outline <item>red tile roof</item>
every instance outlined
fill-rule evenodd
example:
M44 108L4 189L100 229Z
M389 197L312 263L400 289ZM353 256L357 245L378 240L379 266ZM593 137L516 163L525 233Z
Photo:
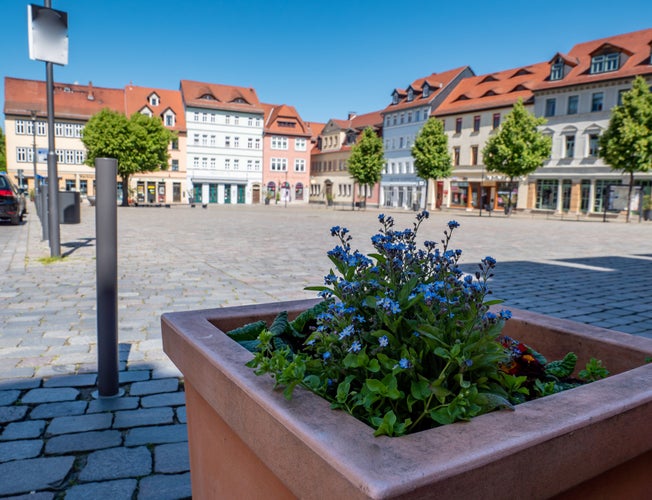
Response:
M219 109L255 113L263 113L263 109L261 105L254 89L220 84L198 82L187 80L182 80L180 85L183 100L186 106L213 109Z
M522 99L525 104L533 99L533 88L547 77L550 71L550 64L546 62L523 67L469 77L462 80L452 91L433 113L434 116L442 116L480 110L512 106L518 99Z
M285 105L280 105L261 103L264 111L264 132L267 134L274 134L290 136L310 137L311 133L297 111L293 106Z
M93 115L105 108L121 112L125 112L125 92L121 89L115 89L96 87L91 84L84 85L61 83L54 82L54 107L56 117L86 121ZM42 81L28 80L5 77L5 99L4 114L9 115L30 115L30 110L37 110L38 117L47 117L46 83Z
M175 113L175 127L167 127L176 131L185 131L186 127L185 114L180 91L127 85L125 88L125 113L128 117L135 113L139 113L143 108L148 107L154 116L158 116L162 119L165 112L170 109ZM149 97L154 93L159 97L160 101L158 106L154 107L149 104Z
M578 44L573 47L567 55L559 54L566 61L575 63L561 80L550 81L549 79L540 83L536 86L537 90L584 84L640 75L647 75L652 74L652 67L650 63L652 36L652 29L638 31L609 37ZM624 55L621 59L620 68L616 71L593 74L589 74L592 56L602 49L610 51L619 51Z
M398 93L399 99L399 103L388 105L381 113L393 112L398 110L402 110L427 104L436 98L442 90L450 84L464 71L471 68L464 66L440 73L434 73L426 77L420 78L414 81L405 89L395 89L391 94ZM425 99L422 95L422 91L426 82L430 89L429 95ZM408 90L411 86L414 92L414 97L412 101L407 101Z

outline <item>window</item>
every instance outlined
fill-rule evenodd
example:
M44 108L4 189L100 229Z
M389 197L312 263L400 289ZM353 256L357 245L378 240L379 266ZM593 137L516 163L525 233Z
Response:
M247 160L247 170L250 171L253 169L253 160Z
M578 110L579 96L575 95L571 96L569 96L568 101L567 114L577 114Z
M462 117L458 117L456 120L455 131L456 134L460 134L462 130Z
M305 172L306 164L305 159L295 159L294 164L294 171L297 172Z
M249 137L247 140L247 148L249 149L253 149L253 138Z
M149 98L149 104L152 106L157 106L160 104L160 100L158 96L155 94L151 94Z
M16 149L16 161L19 162L27 162L28 160L28 151L32 151L32 148L18 147Z
M234 137L234 148L239 148L239 137L235 136L237 137Z
M271 158L271 171L287 171L287 159L285 158Z
M594 112L602 111L603 107L604 94L602 92L592 93L592 98L591 111Z
M288 141L287 137L276 136L272 136L271 141L271 149L278 150L287 150L288 148Z
M599 148L599 135L597 134L590 134L589 137L589 146L588 155L593 157L597 157L598 156Z
M230 136L225 136L225 142L224 146L228 148L229 147L231 147L231 141Z
M210 121L211 123L215 123L216 121L216 117L215 113L211 113L210 116Z
M207 157L202 157L201 163L201 167L205 169L206 169L208 165L208 161Z
M477 165L478 163L478 151L479 149L477 145L473 145L475 146L471 146L471 165Z
M392 95L392 104L398 104L399 99L398 92L395 91Z
M37 121L39 122L36 122L37 128L37 135L42 136L48 135L47 134L47 126L46 122L41 121ZM81 132L84 126L80 125L80 138L81 136Z
M228 158L224 160L224 166L225 170L230 170L231 165L230 160Z
M199 168L199 157L194 157L193 160L193 167L195 168Z
M165 125L171 127L175 125L175 115L172 113L166 113L164 117L164 119Z
M412 122L412 112L409 112L408 110L407 115L407 122L410 123Z
M391 118L390 115L386 115L385 118L385 126L390 126L390 122Z
M194 116L193 120L196 122L200 121L199 120L199 112L195 111L197 112L194 112Z
M420 110L416 110L415 113L415 120L416 122L420 121Z
M234 159L233 164L234 170L239 170L239 159L235 158L237 159Z
M555 179L541 179L537 180L536 189L536 209L542 209L557 210L558 185L559 181Z
M211 169L215 169L216 167L216 161L215 157L211 157L210 160L210 167Z
M399 139L399 149L403 149L404 145L404 139L405 138L401 137Z
M555 62L551 67L550 80L554 81L563 79L564 73L564 64L562 60L558 58Z
M171 142L171 146L169 147L173 150L178 150L179 148L179 143L178 139L173 139Z
M200 141L200 135L198 134L194 134L193 140L193 144L195 145L199 145Z
M549 116L555 116L556 99L552 98L549 99L546 99L545 104L545 111L544 116L548 117Z
M473 132L479 132L480 128L480 123L481 119L480 115L475 115L473 121Z
M64 134L64 129L63 124L59 122L55 122L55 136L58 137L62 137Z
M260 170L260 160L255 160L255 170L258 171Z
M406 114L402 113L400 115L400 124L403 124L405 120L405 115Z
M27 134L28 125L27 125L29 122L22 120L17 120L15 123L15 133L18 135L23 135ZM31 134L31 129L30 132Z
M253 127L253 121L254 123L253 117L248 117L247 124L247 125L251 127L252 125Z
M392 117L392 125L395 126L397 125L397 114L393 114Z
M203 134L201 139L203 140L201 142L203 146L206 146L208 143L208 136L205 134Z
M208 121L208 117L207 113L202 113L202 122L206 122Z
M172 159L171 162L171 171L177 172L178 170L179 172L179 160L177 159Z
M83 150L79 150L75 151L75 164L81 165L84 164L86 157L86 152Z
M566 135L565 138L565 157L568 158L573 158L574 156L575 140L575 135Z
M616 53L603 54L592 57L590 71L591 74L610 72L618 70L619 66L620 55L617 51Z
M260 149L261 145L261 140L260 138L256 138L255 141L255 149Z
M307 147L307 142L305 138L299 138L295 139L295 150L298 151L306 151Z
M212 146L216 146L216 137L215 135L211 135L210 138L210 145Z
M422 91L422 95L424 99L425 98L429 97L430 93L430 88L428 84L424 84Z
M235 115L237 116L234 116L234 125L239 125L239 116Z
M457 146L453 148L453 160L454 166L459 166L460 164L460 148L461 147Z
M414 99L414 93L412 88L409 88L408 90L407 97L407 101L410 102Z
M625 89L620 89L618 92L617 101L617 105L620 106L623 104L623 95L628 91Z
M229 115L225 115L225 124L230 124L231 120L231 116Z
M494 130L498 128L500 124L501 114L499 113L494 113L492 119L492 127Z

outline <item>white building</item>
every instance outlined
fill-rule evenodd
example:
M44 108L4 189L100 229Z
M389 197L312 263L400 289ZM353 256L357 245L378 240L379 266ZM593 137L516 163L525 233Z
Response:
M253 88L248 88L181 80L181 90L185 106L187 130L187 161L188 181L195 203L243 204L259 203L261 199L263 151L263 129L264 111Z

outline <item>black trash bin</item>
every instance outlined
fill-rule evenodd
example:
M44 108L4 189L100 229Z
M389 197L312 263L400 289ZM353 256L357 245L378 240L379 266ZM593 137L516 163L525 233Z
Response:
M80 199L81 201L80 193L75 191L59 191L59 215L60 223L65 224L77 224L81 222Z

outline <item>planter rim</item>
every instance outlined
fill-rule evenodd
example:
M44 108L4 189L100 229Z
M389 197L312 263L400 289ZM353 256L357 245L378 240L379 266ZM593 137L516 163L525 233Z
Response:
M286 310L297 314L314 304L317 300L300 300L276 303L171 313L162 315L164 350L194 387L242 437L263 461L273 460L270 468L300 497L309 496L292 474L293 465L274 463L278 450L256 445L266 441L262 431L241 415L241 408L222 403L214 385L206 380L206 371L201 369L197 354L220 373L221 381L229 384L238 394L251 399L250 412L264 411L272 416L277 436L292 436L308 446L311 453L348 480L352 486L372 498L384 498L400 496L459 475L472 475L477 468L499 461L507 462L535 445L554 448L564 441L581 438L588 423L608 426L622 414L643 412L648 421L652 414L652 363L644 364L644 356L652 356L652 340L527 311L512 310L514 321L560 329L589 342L597 342L610 346L627 348L641 353L641 366L591 384L519 405L512 411L503 410L482 415L469 422L452 424L397 438L373 437L373 429L343 412L331 410L328 401L298 387L292 400L287 402L280 391L273 391L271 378L257 376L245 364L251 357L250 353L226 336L215 324L231 316L246 318ZM624 452L631 458L652 449L652 436L639 436L636 446ZM566 456L542 457L542 475L546 474L545 463L564 464L572 470L576 458L570 453ZM572 486L550 477L548 495ZM285 458L296 465L309 458L293 456ZM612 460L607 451L596 462ZM612 446L614 443L595 443L594 448ZM580 470L577 482L583 480Z

